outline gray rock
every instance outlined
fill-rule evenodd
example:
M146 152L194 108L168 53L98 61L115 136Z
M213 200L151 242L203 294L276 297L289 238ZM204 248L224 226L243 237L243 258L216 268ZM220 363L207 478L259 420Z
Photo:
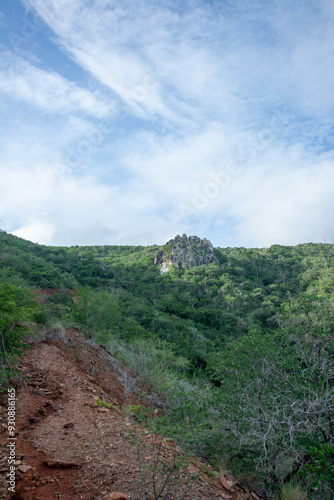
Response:
M218 260L215 255L213 246L211 242L205 238L201 239L196 236L187 237L184 233L182 236L178 235L173 239L169 240L163 248L159 250L155 259L154 262L160 269L160 274L163 274L172 268L189 268L191 269L198 266L205 265L209 265L213 263L219 264Z

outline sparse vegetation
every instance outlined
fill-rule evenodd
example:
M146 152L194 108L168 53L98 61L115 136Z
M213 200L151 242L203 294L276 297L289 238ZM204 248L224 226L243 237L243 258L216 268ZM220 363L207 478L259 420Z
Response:
M172 449L167 459L166 456L166 450L163 449L163 439L161 436L158 447L153 462L146 466L143 457L144 450L147 454L144 443L140 438L137 431L135 438L135 443L137 450L138 460L141 476L141 482L142 498L145 500L152 499L156 500L161 499L166 499L184 500L191 492L193 482L197 479L198 475L196 471L192 469L188 458L172 443Z
M109 403L103 400L99 399L97 399L96 402L99 406L113 410L118 409L120 409L120 407L112 403Z

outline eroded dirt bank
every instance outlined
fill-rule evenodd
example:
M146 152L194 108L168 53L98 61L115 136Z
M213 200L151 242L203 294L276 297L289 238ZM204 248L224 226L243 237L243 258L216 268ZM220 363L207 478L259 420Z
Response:
M165 480L156 473L154 479L151 471L165 468L165 478L169 473L171 479L165 488L178 488L178 496L168 498L213 500L217 499L252 500L259 498L228 477L211 477L210 468L200 461L189 460L178 470L177 479L173 480L173 463L184 459L180 458L181 451L169 440L153 434L134 419L130 409L135 405L145 406L145 402L139 395L131 394L124 400L124 389L117 373L112 366L111 357L102 348L85 343L78 330L72 329L65 330L63 336L51 333L46 339L35 345L26 353L19 366L22 378L16 390L16 480L15 493L8 492L8 452L7 403L6 396L2 396L0 412L1 424L0 499L6 500L10 498L26 500L81 499L89 500L127 498L131 500L144 499L143 484L147 500L157 498L153 491L154 485L159 489ZM106 401L104 407L96 403L97 398ZM111 495L120 491L124 496Z

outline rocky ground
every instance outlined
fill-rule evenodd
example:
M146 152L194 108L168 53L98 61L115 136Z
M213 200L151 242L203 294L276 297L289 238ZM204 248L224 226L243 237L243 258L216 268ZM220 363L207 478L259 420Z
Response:
M90 345L84 341L79 331L72 328L65 331L51 333L40 342L31 345L19 366L22 376L16 388L16 480L15 493L9 492L6 478L9 470L7 394L1 396L0 416L1 422L0 433L0 499L46 500L61 499L126 499L133 500L165 498L200 500L230 499L237 500L253 500L259 498L231 478L219 476L207 464L187 456L171 440L163 438L149 431L136 415L137 408L145 410L146 403L141 397L133 393L126 396L115 362L101 347ZM161 410L151 410L156 413Z

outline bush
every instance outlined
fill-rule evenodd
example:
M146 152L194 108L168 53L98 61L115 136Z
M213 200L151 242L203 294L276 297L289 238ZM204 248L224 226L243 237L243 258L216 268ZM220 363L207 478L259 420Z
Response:
M299 472L299 475L304 479L310 490L312 498L321 498L321 500L326 500L331 498L331 492L334 491L334 449L326 443L319 447L311 447L309 451L307 462Z
M55 293L49 296L45 301L46 306L48 314L51 318L64 319L70 316L72 312L72 309L74 304L72 298L65 293L59 292L60 293Z
M39 305L33 300L33 296L27 288L21 288L6 282L0 285L0 334L1 338L0 353L0 365L1 369L0 376L0 387L14 378L16 374L14 367L15 362L21 354L22 350L25 346L24 339L30 329L27 323L33 318L33 314L38 311Z

